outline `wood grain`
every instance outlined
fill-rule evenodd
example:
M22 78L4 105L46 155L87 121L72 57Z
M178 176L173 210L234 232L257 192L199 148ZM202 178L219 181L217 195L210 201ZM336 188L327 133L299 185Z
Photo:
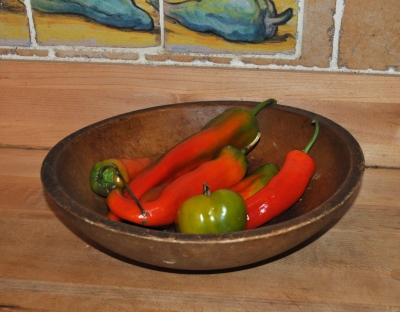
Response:
M0 227L2 259L0 263L0 306L12 309L48 311L92 310L111 311L131 310L146 311L357 311L396 311L400 309L400 300L398 296L400 288L399 210L400 194L397 190L400 183L400 175L398 169L367 169L360 192L351 208L337 224L296 249L257 266L215 274L186 274L150 269L123 259L97 246L77 232L57 211L43 193L38 172L45 151L29 150L0 149L0 161L9 163L14 169L0 172ZM13 191L9 191L10 184L16 187Z
M41 311L228 311L319 311L400 311L400 191L400 141L400 77L299 72L241 70L218 68L183 68L65 63L22 62L0 61L0 68L0 204L0 310ZM358 196L344 217L330 229L322 232L297 248L266 262L240 270L230 270L218 273L187 274L153 269L124 259L101 248L73 228L45 195L40 180L41 164L49 149L66 135L86 125L111 116L133 110L159 105L190 101L217 100L262 100L268 97L276 97L283 104L311 110L328 117L346 127L363 146L368 166Z
M367 166L400 167L400 102L399 98L400 78L388 75L363 75L334 73L267 71L215 68L160 67L94 64L25 62L1 61L0 66L0 130L0 146L10 146L48 149L69 134L87 125L112 116L134 110L160 105L194 101L221 100L247 100L260 101L270 97L278 98L280 104L297 107L315 112L333 120L349 130L359 142L364 151Z

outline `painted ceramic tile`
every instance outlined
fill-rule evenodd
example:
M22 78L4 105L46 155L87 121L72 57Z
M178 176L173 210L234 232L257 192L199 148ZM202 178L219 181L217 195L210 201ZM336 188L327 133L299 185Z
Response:
M184 0L169 0L163 2L165 21L165 41L167 50L177 52L227 53L266 54L274 54L279 53L294 54L296 46L296 39L298 19L298 0L246 0ZM157 8L157 0L150 0L153 6Z
M37 41L43 45L97 46L122 47L150 47L160 45L159 15L157 11L144 0L130 1L132 0L109 0L105 1L101 0L31 0L31 5L33 9L34 22L37 34Z
M0 45L9 46L30 46L30 38L28 22L25 6L17 0L0 0Z

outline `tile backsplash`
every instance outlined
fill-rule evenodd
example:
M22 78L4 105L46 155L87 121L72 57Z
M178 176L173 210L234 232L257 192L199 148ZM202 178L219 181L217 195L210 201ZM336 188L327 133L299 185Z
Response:
M0 59L83 61L108 62L123 62L136 64L239 67L244 68L335 71L394 74L400 74L400 21L398 14L400 7L400 0L387 0L383 2L368 0L170 0L20 0L0 0Z

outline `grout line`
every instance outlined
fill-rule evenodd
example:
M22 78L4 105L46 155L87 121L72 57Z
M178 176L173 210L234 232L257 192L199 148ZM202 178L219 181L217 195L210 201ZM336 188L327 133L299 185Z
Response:
M298 0L298 17L296 35L296 44L295 48L294 59L299 59L301 56L302 47L302 43L304 28L304 20L305 4L305 0Z
M278 65L274 64L264 65L247 64L242 62L235 56L230 64L214 63L209 61L205 62L198 60L190 63L186 62L181 62L173 60L164 61L149 61L145 59L144 54L139 54L139 60L115 60L100 58L72 57L60 58L50 54L46 57L32 56L6 55L0 55L0 59L7 60L43 61L70 62L92 63L113 64L149 65L156 66L177 66L192 67L215 68L255 69L262 70L282 70L305 71L339 73L371 74L394 75L400 75L400 71L395 71L392 67L385 71L381 70L365 69L366 70L353 69L349 69L345 67L339 68L325 67L327 68L313 67L308 67L300 65ZM48 49L50 53L52 50Z
M164 2L163 0L159 0L159 13L160 25L161 43L161 47L164 48L165 48L165 31L164 14L161 12L164 12Z
M36 40L36 31L34 23L32 9L30 0L24 0L24 3L26 10L28 22L29 27L30 35L31 46L37 48L39 46Z
M334 69L338 69L339 50L339 46L341 31L342 22L345 6L345 1L347 0L336 0L336 11L334 15L334 19L335 29L333 38L332 51L332 57L330 63L330 68Z

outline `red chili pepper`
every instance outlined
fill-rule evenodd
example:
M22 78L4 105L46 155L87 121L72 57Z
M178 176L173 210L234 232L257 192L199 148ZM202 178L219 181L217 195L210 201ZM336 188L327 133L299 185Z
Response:
M262 108L269 104L276 103L276 100L270 99L259 104L251 111L241 107L234 107L227 110L214 118L203 127L202 130L186 139L174 147L166 153L154 164L142 172L128 184L133 192L138 200L150 189L165 182L170 181L190 171L213 158L216 152L225 146L233 146L240 150L247 150L251 147L258 141L260 134L257 120L255 116Z
M315 131L311 140L303 151L297 150L290 151L287 155L284 163L277 175L272 178L266 186L245 201L247 210L247 218L246 229L252 229L260 226L264 224L288 209L300 199L313 175L316 167L315 162L308 154L318 135L319 129L318 121L314 120L312 121L315 125Z
M159 226L168 225L174 223L177 212L180 206L184 201L193 196L203 194L203 184L205 183L210 186L211 190L216 190L228 188L240 181L245 176L247 169L247 162L244 154L239 150L231 146L222 149L219 153L216 158L201 165L192 171L181 176L170 183L163 191L160 197L156 201L138 203L134 200L124 197L120 189L115 189L111 191L107 198L107 204L112 213L122 219L146 226Z

